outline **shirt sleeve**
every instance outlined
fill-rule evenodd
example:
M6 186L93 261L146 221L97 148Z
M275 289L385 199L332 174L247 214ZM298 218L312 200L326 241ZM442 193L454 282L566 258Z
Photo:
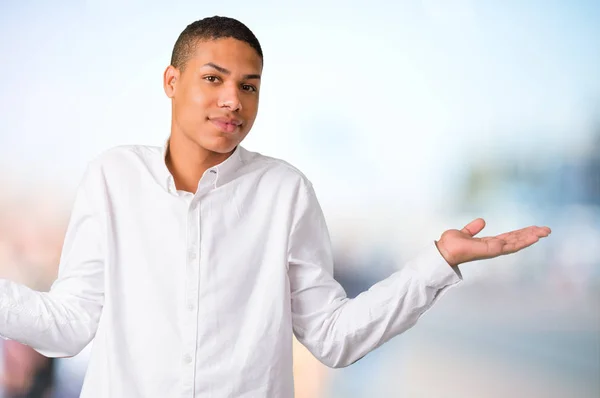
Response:
M312 187L309 183L300 190L290 237L288 271L291 290L291 301L293 328L296 337L316 358L329 367L342 367L350 365L390 339L412 327L417 321L442 295L448 288L457 284L462 278L458 269L450 266L441 255L433 242L403 268L370 288L353 299L349 299L341 285L333 278L333 259L330 239L324 216Z
M105 212L101 203L103 196L103 180L100 167L91 162L77 191L61 254L58 277L48 292L39 292L17 283L7 280L0 280L0 336L26 344L45 356L52 357L66 357L78 354L92 339L96 332L104 300L104 263L106 242L105 225Z

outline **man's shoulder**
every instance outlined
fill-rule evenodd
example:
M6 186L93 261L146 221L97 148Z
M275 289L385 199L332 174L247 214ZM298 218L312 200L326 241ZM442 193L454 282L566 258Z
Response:
M94 161L102 163L107 163L134 158L145 157L155 155L159 155L161 152L161 148L157 146L141 145L118 145L120 146L115 146L101 152Z
M108 149L101 152L89 161L86 168L85 178L90 178L93 180L103 181L103 184L112 183L118 183L127 184L133 181L139 180L140 176L147 175L153 176L157 174L159 160L162 155L162 148L153 146L141 145L120 145Z
M133 162L137 162L141 161L146 163L160 156L162 150L159 146L139 145L118 145L103 151L90 161L90 166L97 167L102 169L115 167L122 167Z
M244 149L242 150L241 156L246 168L250 171L260 172L260 174L279 179L302 184L310 184L310 182L303 172L291 163L280 158L265 155L258 152L254 152Z

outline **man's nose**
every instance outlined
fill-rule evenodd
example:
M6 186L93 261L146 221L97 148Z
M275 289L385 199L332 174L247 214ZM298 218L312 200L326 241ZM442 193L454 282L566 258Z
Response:
M219 107L228 109L231 111L242 111L242 105L240 100L238 88L232 85L227 85L221 90L219 99L218 104Z

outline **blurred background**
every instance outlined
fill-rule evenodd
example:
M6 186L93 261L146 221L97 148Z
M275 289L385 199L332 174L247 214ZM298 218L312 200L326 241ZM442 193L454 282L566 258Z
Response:
M9 278L41 290L48 289L54 278L74 191L89 160L110 147L126 144L162 145L169 134L170 104L162 89L162 75L176 38L188 23L207 16L224 15L238 18L252 29L263 45L265 61L259 116L244 145L248 149L284 159L301 169L313 182L327 218L336 252L336 277L352 297L398 269L446 229L460 228L477 216L485 218L488 225L481 235L492 235L530 225L548 225L553 235L519 254L462 265L464 283L451 291L410 330L346 369L332 370L320 365L300 344L294 346L296 392L298 398L423 397L600 397L600 31L599 1L474 0L324 1L307 0L294 6L266 0L221 2L81 0L65 1L1 0L0 5L0 186L0 278ZM12 341L0 340L1 397L78 397L90 347L76 357L51 361Z

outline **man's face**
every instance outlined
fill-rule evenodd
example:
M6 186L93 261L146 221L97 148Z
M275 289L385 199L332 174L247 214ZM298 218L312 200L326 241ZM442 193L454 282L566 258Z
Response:
M262 69L262 61L257 52L247 43L231 38L197 42L194 55L187 62L182 72L169 65L164 75L164 87L167 94L172 100L172 113L173 121L172 134L178 134L208 151L224 154L232 151L246 136L252 127L258 111L260 80Z

